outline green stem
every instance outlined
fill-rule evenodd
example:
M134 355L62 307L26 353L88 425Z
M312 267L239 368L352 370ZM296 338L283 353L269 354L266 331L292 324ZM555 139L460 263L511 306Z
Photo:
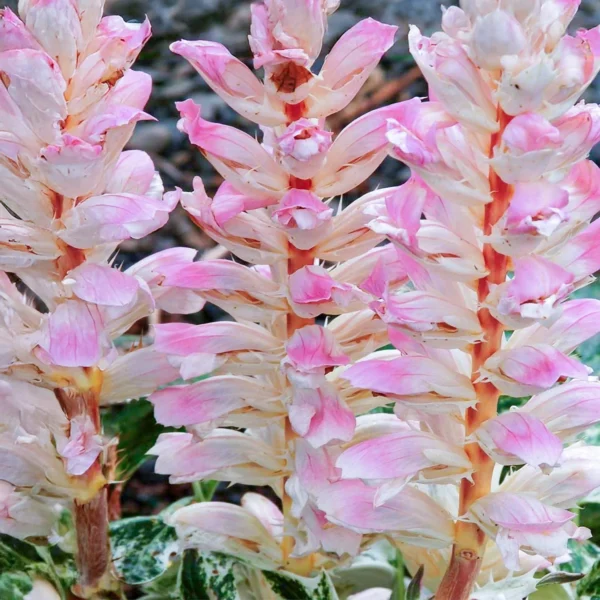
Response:
M212 480L208 480L206 481L196 481L192 482L192 486L194 494L195 500L198 502L210 502L215 492L219 482Z
M396 550L396 574L394 584L393 592L390 600L405 600L406 594L406 589L404 579L404 562L402 554L400 550Z

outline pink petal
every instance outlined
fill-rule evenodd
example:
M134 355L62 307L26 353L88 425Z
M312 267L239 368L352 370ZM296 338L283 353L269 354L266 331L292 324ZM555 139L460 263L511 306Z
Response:
M369 18L361 21L344 33L336 43L326 58L320 73L322 91L318 88L312 93L319 98L309 107L309 116L314 117L324 117L341 110L353 99L369 76L376 67L384 53L393 45L397 27L384 24Z
M42 349L46 351L48 360L57 365L67 367L85 367L96 366L102 355L102 324L95 308L77 300L69 300L58 305L56 309L48 315L43 331L43 336L39 344Z
M543 422L527 413L517 412L507 412L485 422L475 434L483 446L500 464L518 464L522 462L533 466L544 467L554 467L559 460L563 450L562 442L546 428Z
M300 371L308 372L324 369L328 367L348 364L350 360L343 352L337 343L332 333L327 329L317 325L309 325L295 331L286 346L287 359L292 367Z
M384 532L400 539L414 540L416 535L429 547L444 547L452 542L454 524L449 514L427 495L411 487L407 487L393 498L378 507L374 507L375 488L368 487L357 479L333 483L319 499L318 505L326 513L327 519L334 523L351 529L360 533L371 533Z
M348 380L354 387L373 390L373 392L398 396L420 395L434 392L441 396L474 399L474 392L469 378L450 369L438 362L425 357L405 356L390 360L367 360L361 361L344 371L343 378Z
M200 107L191 100L175 104L183 117L179 124L180 129L189 136L191 142L199 147L206 155L221 175L241 191L251 194L267 196L279 196L288 188L288 178L285 172L253 137L232 127L209 122L200 117Z
M68 279L73 286L73 293L84 301L105 306L127 306L134 301L140 288L140 283L136 278L109 266L90 263L86 263L69 272Z
M274 351L281 343L264 329L255 325L223 321L199 325L193 325L182 323L159 324L155 326L155 339L154 346L157 351L183 356L198 353L216 354L244 350L255 350L263 352Z
M558 350L548 345L539 344L534 346L524 346L507 351L500 368L502 373L518 382L535 388L544 389L550 387L563 378L586 379L589 373L588 369L578 361L567 356Z
M157 421L164 425L180 427L205 423L226 415L231 412L244 407L254 398L260 398L264 393L262 386L253 379L230 376L220 376L189 384L168 387L153 393L148 399L155 405L154 415Z
M171 51L186 58L200 74L211 88L215 92L237 112L255 122L268 126L277 126L285 121L285 116L280 103L271 101L267 96L263 85L247 66L230 54L224 46L216 42L202 41L182 41L174 42L170 47Z
M355 423L354 415L337 393L333 386L325 384L316 389L297 388L293 390L292 402L289 408L289 416L290 422L295 431L312 445L316 447L322 446L334 440L339 441L349 441L354 433Z

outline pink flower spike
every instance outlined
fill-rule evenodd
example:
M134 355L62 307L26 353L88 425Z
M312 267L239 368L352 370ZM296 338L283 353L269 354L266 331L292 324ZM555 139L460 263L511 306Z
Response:
M309 325L295 331L286 346L287 357L283 361L282 365L289 378L296 386L309 388L323 381L326 370L331 367L349 364L350 358L342 351L331 332L327 329L318 325Z
M522 396L543 391L565 378L586 379L590 373L590 369L575 359L569 357L555 348L546 344L527 345L500 351L488 359L480 371L483 378L490 381L504 393L516 397Z
M102 442L101 437L97 434L96 429L90 418L81 416L74 419L70 422L70 429L69 438L63 443L59 443L58 448L59 453L66 461L66 471L72 475L83 475L94 463L102 450Z
M341 110L351 102L367 79L376 67L384 53L393 45L397 27L384 24L369 18L358 23L342 35L326 58L320 73L320 77L313 89L309 101L308 116L322 118Z
M305 439L314 447L318 448L333 441L349 441L353 435L356 421L353 413L339 396L334 386L324 383L314 389L299 387L295 388L292 393L292 402L289 407L289 416L290 422L296 433Z
M206 121L200 116L200 106L190 100L176 104L182 118L177 126L189 136L191 142L199 147L223 177L231 182L239 190L255 196L280 197L288 188L288 177L286 173L254 138L232 127Z
M563 446L559 438L552 434L541 421L530 414L515 411L504 413L492 419L485 421L475 434L480 444L489 455L497 462L505 465L526 464L547 469L556 466L562 454Z
M181 40L170 45L171 51L186 58L200 74L211 88L215 92L237 112L257 123L267 126L276 126L284 123L286 119L283 109L283 104L275 98L267 94L264 86L246 65L234 57L222 44L208 41L189 41Z

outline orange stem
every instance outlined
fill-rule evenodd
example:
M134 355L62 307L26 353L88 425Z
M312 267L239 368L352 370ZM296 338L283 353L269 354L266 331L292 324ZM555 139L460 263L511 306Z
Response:
M454 547L450 564L436 595L436 600L468 600L481 566L486 543L486 535L476 524L458 521L456 526ZM472 348L472 379L477 397L477 407L467 409L465 419L466 436L470 435L479 428L481 424L497 415L499 390L489 382L476 382L482 365L501 348L504 326L492 316L488 309L480 308L477 313L483 333L483 341L474 344ZM459 515L464 515L475 501L490 493L494 462L475 441L466 445L465 450L473 466L473 481L462 480L460 490ZM513 193L512 187L506 183L490 168L489 179L492 201L485 206L483 234L489 236L493 227L505 213ZM487 276L479 280L477 289L479 305L483 304L489 294L490 286L503 283L506 279L508 260L506 256L498 253L490 244L484 244L482 252L488 272ZM499 142L503 131L511 118L499 109L498 116L499 130L490 137L490 157Z
M83 475L73 477L78 483L82 493L74 502L74 518L76 531L77 551L78 582L73 591L78 597L87 598L96 597L99 589L109 584L110 551L108 533L108 505L106 479L104 475L101 455ZM84 415L90 418L97 432L101 432L99 401L99 394L102 384L102 374L100 369L87 369L87 388L78 390L66 389L56 389L55 394L65 414L70 420L80 415Z

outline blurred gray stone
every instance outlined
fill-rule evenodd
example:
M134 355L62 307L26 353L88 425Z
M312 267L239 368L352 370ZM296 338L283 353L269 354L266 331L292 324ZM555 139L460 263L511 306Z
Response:
M128 144L128 147L137 149L152 153L158 153L162 152L168 147L172 140L172 131L166 122L140 122L136 127L134 132Z

